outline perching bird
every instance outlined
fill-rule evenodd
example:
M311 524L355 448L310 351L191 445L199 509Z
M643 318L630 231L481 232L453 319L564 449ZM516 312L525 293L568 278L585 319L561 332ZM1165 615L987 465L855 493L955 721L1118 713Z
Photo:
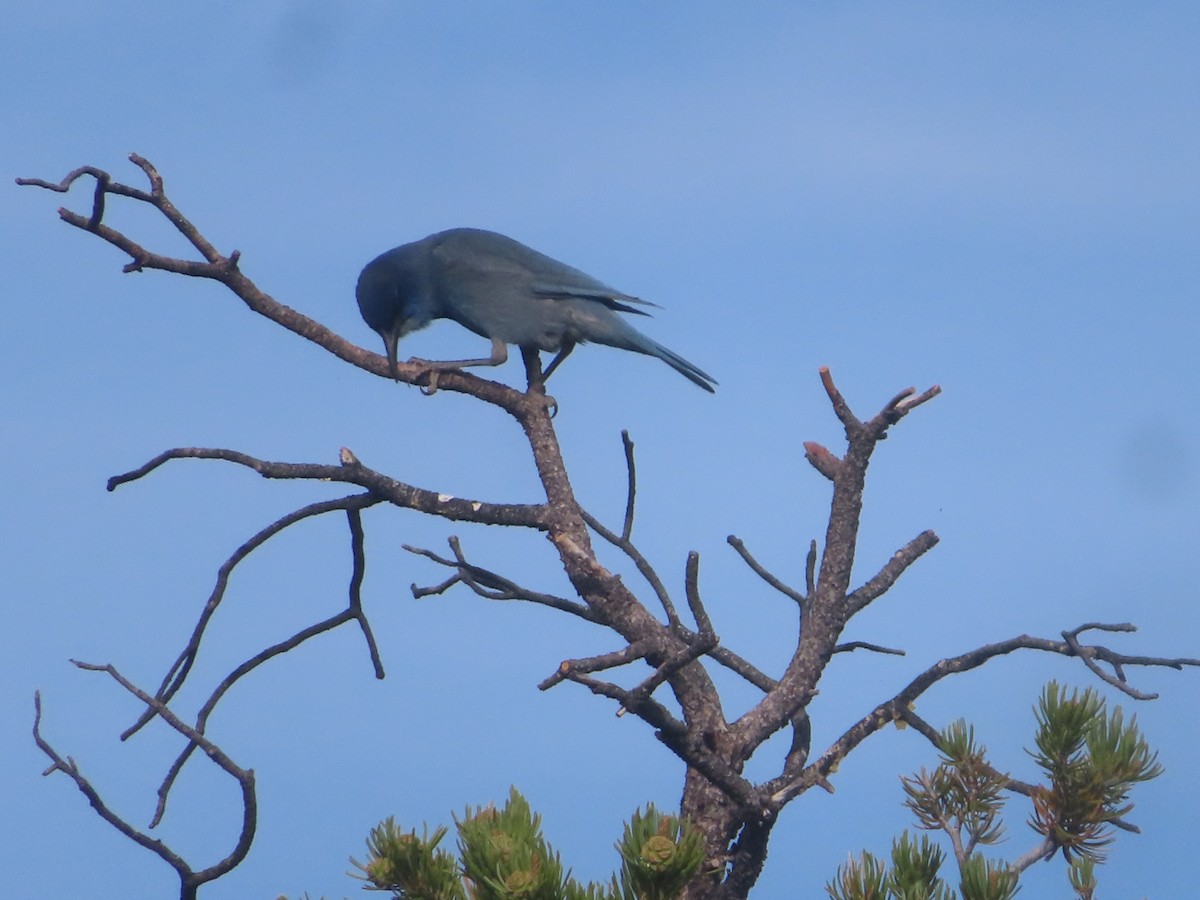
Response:
M439 318L450 319L493 342L489 358L431 362L421 361L433 371L483 365L499 365L506 361L508 343L526 349L558 352L542 376L546 379L578 343L593 342L657 357L710 393L716 381L691 363L634 329L619 313L648 314L630 304L655 305L615 290L582 272L500 234L480 229L456 228L398 247L378 256L362 270L355 290L363 320L382 336L394 377L399 339Z

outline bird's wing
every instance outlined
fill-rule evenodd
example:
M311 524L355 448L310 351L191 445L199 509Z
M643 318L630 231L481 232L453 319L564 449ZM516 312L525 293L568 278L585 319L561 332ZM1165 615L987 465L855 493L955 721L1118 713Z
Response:
M453 229L432 237L431 253L441 268L458 273L459 278L471 278L494 283L520 284L533 295L554 299L580 299L599 303L611 310L643 315L650 314L635 307L657 305L620 292L582 271L552 258L503 235L478 229Z
M532 287L533 292L540 296L558 299L570 298L591 300L602 304L612 310L647 316L651 314L628 304L659 308L657 304L619 292L602 285L594 287L589 286L535 283Z

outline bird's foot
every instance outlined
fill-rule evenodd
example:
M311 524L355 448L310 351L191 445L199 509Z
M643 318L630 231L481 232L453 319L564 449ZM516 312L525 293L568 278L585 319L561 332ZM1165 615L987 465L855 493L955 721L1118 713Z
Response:
M426 396L432 396L437 392L439 376L442 369L433 361L413 357L409 359L406 363L425 369L418 378L424 376L428 378L425 384L418 384L420 391Z
M559 405L554 397L544 392L544 387L539 385L540 390L533 390L527 391L526 395L534 399L534 401L545 407L550 418L554 418L557 414L559 409Z

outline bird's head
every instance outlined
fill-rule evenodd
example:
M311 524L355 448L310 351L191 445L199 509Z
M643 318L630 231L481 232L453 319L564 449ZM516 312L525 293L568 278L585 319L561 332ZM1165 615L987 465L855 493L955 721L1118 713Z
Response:
M428 324L431 318L428 312L427 291L420 276L420 271L408 254L400 252L408 249L407 245L377 257L361 271L356 288L356 296L361 315L368 326L379 334L384 342L392 377L398 381L397 363L398 343L402 336Z

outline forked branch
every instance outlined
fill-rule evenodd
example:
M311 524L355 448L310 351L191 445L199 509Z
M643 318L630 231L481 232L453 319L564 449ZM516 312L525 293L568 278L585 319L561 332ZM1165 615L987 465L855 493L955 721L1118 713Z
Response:
M1200 667L1200 659L1127 655L1101 645L1082 646L1076 641L1056 641L1024 634L1007 640L983 646L954 657L944 659L925 670L894 696L880 704L853 724L814 762L797 778L790 781L778 780L768 785L777 801L786 803L838 768L841 763L862 741L882 728L899 721L919 721L909 716L916 700L933 686L945 678L975 669L996 658L1021 650L1030 650L1080 658L1086 662L1099 660L1120 671L1129 666L1164 667L1179 670L1185 667ZM1132 632L1137 630L1131 624L1108 625L1088 623L1070 632L1076 639L1082 631ZM1149 695L1136 691L1121 680L1115 685L1134 699L1146 699ZM916 728L929 738L928 728Z
M180 855L163 842L140 831L110 809L98 792L70 757L63 758L40 734L42 713L40 695L35 693L35 716L33 730L34 742L53 763L44 774L60 771L69 776L99 816L126 837L155 854L174 869L180 881L180 900L195 900L200 885L217 879L235 868L248 854L255 833L257 818L257 805L254 772L241 768L218 746L178 718L165 706L127 680L111 665L98 665L76 662L77 666L86 670L106 672L124 688L145 704L156 707L156 712L169 725L196 745L202 747L206 755L237 782L241 790L243 811L242 826L236 844L229 854L213 865L197 871Z

